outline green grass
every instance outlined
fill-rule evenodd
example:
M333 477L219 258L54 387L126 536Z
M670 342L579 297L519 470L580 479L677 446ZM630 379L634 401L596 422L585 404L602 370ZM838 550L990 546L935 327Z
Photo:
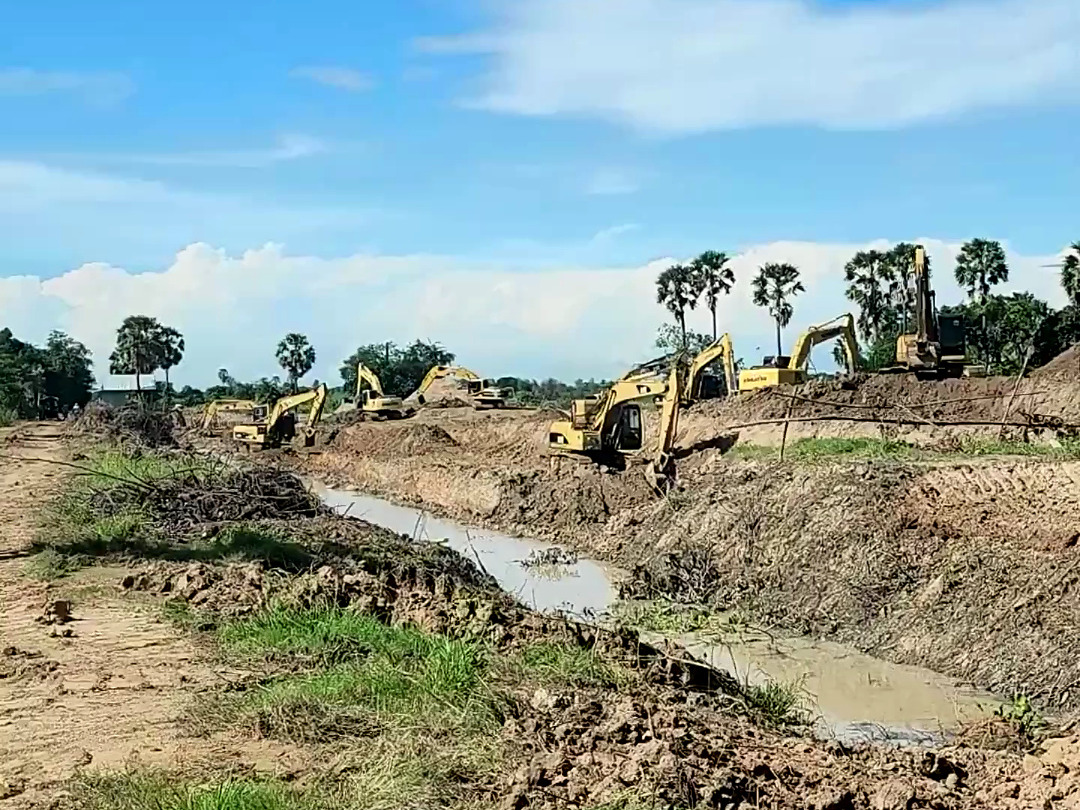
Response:
M17 412L7 407L0 407L0 427L8 427L14 424L18 417Z
M805 714L802 709L802 688L801 683L770 681L764 684L745 687L743 698L750 713L763 725L772 726L799 724L805 722Z
M204 455L183 455L147 452L134 454L117 450L99 450L79 464L88 470L85 474L85 481L93 486L107 488L120 485L125 482L147 483L184 474L206 475L220 468L223 463Z
M134 773L87 777L77 783L73 792L79 807L85 810L313 810L328 806L276 782L241 779L231 779L209 784L189 782L172 779L162 773Z
M252 724L264 732L290 739L308 739L362 733L380 733L404 727L425 729L433 733L467 733L493 729L499 721L502 703L488 682L488 652L480 643L431 634L412 627L391 627L368 615L339 608L296 609L278 605L248 619L225 624L216 633L224 652L239 657L260 657L319 665L313 670L273 677L247 692L221 696L222 700L202 715L207 718Z
M81 569L86 564L82 556L63 554L51 548L47 548L32 556L24 566L24 573L31 578L44 581L54 581L65 577Z
M595 651L575 645L551 642L538 642L527 646L508 662L512 671L524 678L542 683L575 686L620 688L636 682L636 677L632 671L607 661Z
M732 614L723 614L703 606L680 604L666 600L622 600L613 605L610 612L612 617L618 625L640 630L671 634L697 633L712 636L727 636L744 628L744 622Z
M906 460L927 460L995 455L1071 459L1080 458L1080 439L1064 439L1055 444L1000 440L984 437L968 437L960 439L955 449L942 450L931 447L918 447L904 441L866 437L862 438L804 438L788 443L784 459L808 462L833 459ZM779 447L748 444L738 444L727 453L729 458L739 460L770 460L779 458Z

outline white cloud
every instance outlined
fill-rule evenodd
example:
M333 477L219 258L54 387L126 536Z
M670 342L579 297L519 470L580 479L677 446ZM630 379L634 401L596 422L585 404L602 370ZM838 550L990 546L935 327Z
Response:
M640 226L636 223L623 223L603 229L594 234L590 240L590 244L596 245L609 243L616 239L620 236L640 230Z
M830 8L811 0L522 0L489 5L495 18L487 30L459 37L428 38L417 44L431 53L486 55L489 61L478 92L466 104L514 114L594 116L660 132L685 133L763 125L816 125L832 128L890 128L979 110L1051 103L1076 103L1080 95L1080 5L1076 0L936 0L914 3L862 3Z
M328 151L327 145L321 139L301 134L286 134L278 137L275 144L267 147L235 150L198 151L172 154L141 154L97 155L92 157L112 162L153 165L169 165L241 168L259 168L322 154Z
M375 86L375 81L370 75L353 69L335 66L325 66L312 65L296 67L289 72L291 77L310 80L320 84L352 92L358 92L370 90Z
M93 104L106 105L118 102L131 95L135 89L134 82L125 74L114 72L91 72L45 71L25 68L0 69L0 96L25 96L56 93L67 93Z
M9 324L23 339L40 340L53 328L63 329L87 343L100 363L109 355L116 327L126 314L156 316L185 333L188 354L174 376L179 383L210 384L220 366L244 378L278 373L272 348L286 331L307 333L319 353L314 376L336 382L339 363L359 344L389 340L407 342L417 338L440 340L458 354L460 360L486 374L569 378L610 376L655 353L651 344L656 329L668 316L655 302L655 275L673 260L663 259L641 265L609 268L560 266L523 270L514 265L433 255L390 256L361 254L337 258L289 255L278 245L267 245L235 256L198 242L182 250L166 268L136 273L102 263L89 263L54 278L0 277L0 324ZM750 278L760 263L789 260L801 268L807 292L796 299L794 324L784 336L787 345L802 326L830 319L849 307L843 296L843 264L855 251L871 245L780 242L752 247L732 259L737 281L733 294L722 299L719 314L721 328L732 332L739 355L749 360L773 352L772 322L750 302ZM1051 257L1010 255L1013 279L1002 291L1026 288L1058 305L1063 303ZM950 275L958 244L922 238L931 254L940 303L956 302L962 296ZM707 331L709 312L699 309L690 314L690 327ZM819 362L829 366L828 347L818 347Z
M588 194L605 196L631 194L639 190L639 182L631 173L624 169L612 168L602 168L596 170L587 178L584 191Z

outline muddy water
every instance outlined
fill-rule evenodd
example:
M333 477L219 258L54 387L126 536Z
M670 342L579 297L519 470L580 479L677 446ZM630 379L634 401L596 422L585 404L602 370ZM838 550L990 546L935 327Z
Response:
M695 657L754 685L775 681L796 685L803 697L803 705L812 716L819 736L849 743L871 741L905 745L937 745L962 723L987 715L999 704L994 698L928 670L889 663L832 642L741 632L728 636L703 638L690 635L671 638ZM358 493L316 485L316 491L327 505L374 524L422 540L443 543L477 561L506 590L517 595L522 602L538 610L558 610L584 619L601 619L616 598L611 569L595 561L582 558L572 565L523 566L533 553L551 549L552 544L512 537L435 518L420 510ZM643 633L644 639L655 642L663 639L658 633Z

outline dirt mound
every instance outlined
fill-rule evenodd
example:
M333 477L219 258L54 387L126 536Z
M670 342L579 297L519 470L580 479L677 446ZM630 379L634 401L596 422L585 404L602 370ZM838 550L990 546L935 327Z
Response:
M365 457L387 459L400 459L411 456L422 456L442 452L457 447L457 442L445 429L437 425L410 420L398 422L387 422L375 424L361 423L352 425L338 433L329 443L335 452L352 453Z
M1030 378L1037 380L1054 380L1080 382L1080 344L1076 344L1063 352L1046 364L1032 372Z

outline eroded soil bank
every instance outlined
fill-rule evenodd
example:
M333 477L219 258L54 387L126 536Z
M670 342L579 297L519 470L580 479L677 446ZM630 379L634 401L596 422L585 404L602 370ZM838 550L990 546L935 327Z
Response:
M636 572L627 594L707 603L721 609L738 609L777 628L834 640L895 662L924 666L1002 694L1024 693L1052 711L1074 711L1080 704L1080 598L1075 587L1080 569L1080 464L1067 452L1020 455L1022 438L1054 441L1048 422L1073 419L1075 385L1026 380L1009 406L1015 380L960 380L937 384L875 377L855 388L831 384L808 392L820 400L846 402L859 413L877 413L878 423L849 428L849 437L872 430L887 448L912 440L928 453L866 458L829 454L783 461L743 451L746 432L730 434L724 426L785 414L785 400L765 394L699 406L684 417L680 434L679 489L660 501L650 491L638 467L619 472L546 456L544 446L551 412L480 412L454 408L422 412L410 421L337 427L314 455L287 457L285 461L327 481L429 509L465 523L568 545ZM1028 419L1031 429L1009 428L996 450L997 427L941 427L953 420L998 421ZM889 419L915 410L929 423L898 429ZM792 424L789 441L819 434L821 423ZM837 410L820 403L796 403L795 414ZM983 443L977 453L963 450L971 437Z

